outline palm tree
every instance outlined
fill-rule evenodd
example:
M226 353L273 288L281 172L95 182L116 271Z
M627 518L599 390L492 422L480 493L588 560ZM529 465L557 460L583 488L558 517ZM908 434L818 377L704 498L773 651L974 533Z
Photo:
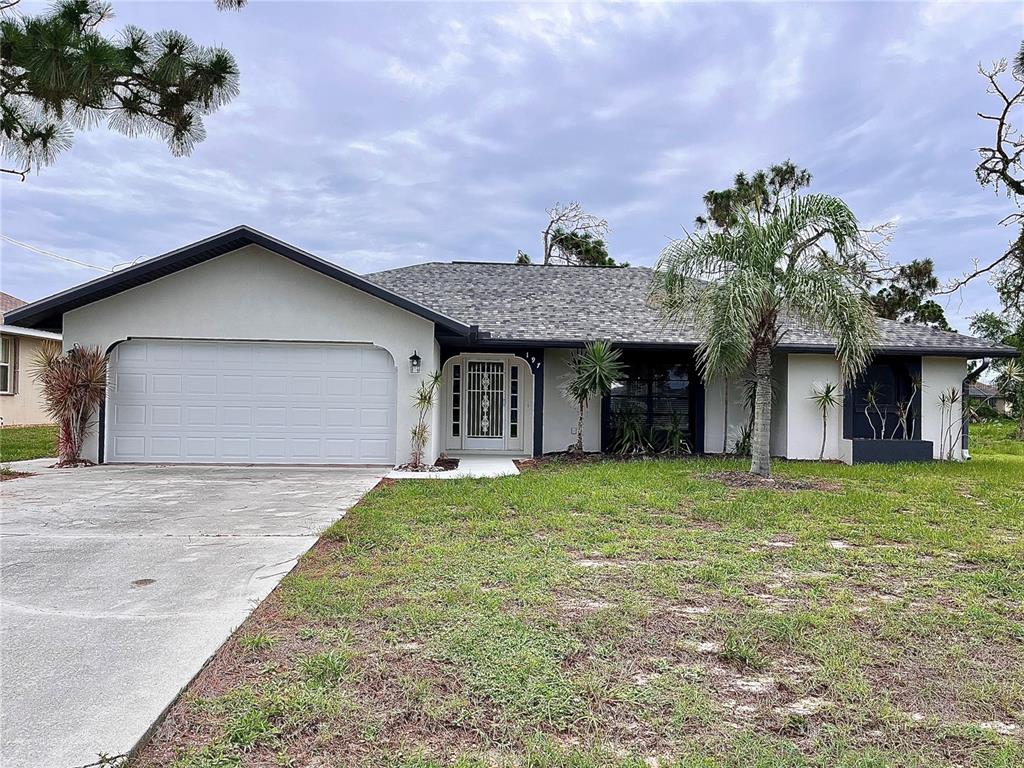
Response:
M74 348L63 354L57 342L47 342L39 349L33 362L32 376L40 386L46 411L58 425L58 466L75 466L81 463L80 453L85 438L94 425L94 415L105 398L107 377L107 356L98 348Z
M592 398L602 396L610 391L612 387L623 375L620 350L612 347L608 341L592 341L573 354L569 361L570 373L564 389L566 397L577 405L579 410L579 418L576 442L574 449L577 453L583 453L584 414L588 403Z
M854 213L840 200L829 195L791 195L766 214L759 209L738 209L736 221L721 231L702 231L670 243L661 255L651 292L666 320L694 322L702 340L696 352L704 379L735 376L752 367L756 387L751 472L764 477L770 476L770 435L772 356L784 334L787 321L795 318L831 334L844 381L849 381L865 369L877 331L875 316L865 288L860 232Z
M841 402L841 398L838 385L830 381L812 388L810 398L821 412L823 429L821 447L819 455L819 461L823 461L827 438L827 419L829 411L839 406Z

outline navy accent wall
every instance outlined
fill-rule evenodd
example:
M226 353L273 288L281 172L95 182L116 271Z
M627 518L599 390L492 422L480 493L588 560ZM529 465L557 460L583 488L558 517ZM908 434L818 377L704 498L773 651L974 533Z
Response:
M867 393L873 384L879 388L878 395L879 406L886 415L886 439L904 439L902 431L898 429L898 403L907 399L913 390L912 379L921 380L921 358L917 356L903 356L881 355L874 358L861 378L845 387L843 406L843 439L870 439L875 435L880 436L880 418L872 407L870 417L866 416L867 406ZM913 422L911 439L921 439L921 389L919 385L912 404L912 417Z

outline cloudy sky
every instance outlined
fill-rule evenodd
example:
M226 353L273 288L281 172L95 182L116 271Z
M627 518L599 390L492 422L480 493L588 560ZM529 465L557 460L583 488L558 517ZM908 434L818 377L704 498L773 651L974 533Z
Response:
M728 185L733 174L790 158L814 173L813 189L845 198L863 223L898 222L890 253L896 262L931 256L947 278L1003 251L1010 234L996 225L1011 205L974 181L975 148L989 139L989 129L974 114L993 103L976 71L977 63L1014 55L1024 33L1024 5L929 5L896 3L816 4L535 5L252 2L240 13L215 11L213 0L165 3L115 0L111 34L128 22L148 29L177 28L203 44L222 44L238 58L242 95L206 122L208 137L189 158L174 158L158 140L126 138L98 128L80 135L58 163L26 181L2 180L2 233L63 256L107 267L167 251L243 222L361 273L426 260L513 260L518 248L536 254L546 205L577 198L611 223L610 250L616 259L651 265L666 242L694 220L704 191ZM100 274L4 243L2 250L2 290L32 301ZM967 315L996 303L990 287L979 282L946 304L953 324L965 330Z

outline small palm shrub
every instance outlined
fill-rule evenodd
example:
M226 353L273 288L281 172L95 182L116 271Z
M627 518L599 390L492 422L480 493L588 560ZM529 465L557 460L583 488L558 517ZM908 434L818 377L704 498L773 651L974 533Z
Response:
M818 386L813 387L809 396L822 414L822 439L819 457L819 461L823 461L827 438L827 424L829 411L839 407L841 403L841 395L839 387L836 383L830 381Z
M95 415L104 400L106 391L108 358L98 347L82 348L76 347L63 354L60 344L49 342L41 347L34 359L31 372L42 393L46 412L58 424L57 467L76 466L83 463L80 454L86 437L95 425Z
M421 382L413 396L414 404L418 414L417 424L411 429L411 457L410 464L411 468L419 469L424 466L424 456L429 437L429 430L428 417L433 407L436 393L441 386L442 376L440 372L434 372L428 376L426 380Z
M584 412L590 400L607 394L615 383L623 377L624 369L621 359L621 350L614 348L609 342L600 340L588 343L584 348L575 352L569 362L570 373L564 389L564 395L578 407L579 415L577 438L573 450L577 453L583 453Z

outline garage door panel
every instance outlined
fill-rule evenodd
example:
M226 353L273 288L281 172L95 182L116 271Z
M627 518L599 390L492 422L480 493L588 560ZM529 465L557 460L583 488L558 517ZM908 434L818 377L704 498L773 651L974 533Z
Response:
M215 436L190 436L185 438L185 453L183 458L190 460L209 459L217 458L217 441Z
M182 448L182 438L178 436L156 435L150 439L150 453L154 458L163 459L179 459L183 457Z
M107 408L106 456L111 461L282 463L391 463L395 454L395 368L389 353L375 347L307 344L138 340L120 344L112 356L112 386Z
M181 425L181 407L176 405L153 405L150 410L150 423L155 426L160 426L164 427Z
M220 449L219 454L224 458L228 460L237 460L250 459L252 456L252 442L250 438L244 437L224 437L219 440Z
M186 410L186 425L190 427L204 427L217 425L217 410L216 406L189 406Z
M147 390L146 386L148 377L144 374L134 373L118 373L114 378L115 389L122 394L145 394Z
M220 393L227 395L248 395L253 394L253 378L252 374L224 374L220 379Z
M253 426L253 415L251 406L225 406L221 408L221 425L233 427L242 426Z
M297 395L320 395L322 388L321 378L312 376L295 376L290 379L291 387L290 394Z
M146 406L139 404L124 404L115 406L113 416L115 424L120 425L129 426L146 425Z
M181 364L183 360L183 351L181 343L154 343L151 348L149 358L153 363L170 363Z
M359 442L361 455L382 461L385 461L389 450L389 441L385 439L380 439L376 440L370 439L361 439Z
M128 460L144 458L146 454L145 445L145 438L142 436L125 435L125 436L114 436L114 448L116 453Z
M177 394L182 392L182 378L180 374L161 373L152 375L150 380L152 394Z

